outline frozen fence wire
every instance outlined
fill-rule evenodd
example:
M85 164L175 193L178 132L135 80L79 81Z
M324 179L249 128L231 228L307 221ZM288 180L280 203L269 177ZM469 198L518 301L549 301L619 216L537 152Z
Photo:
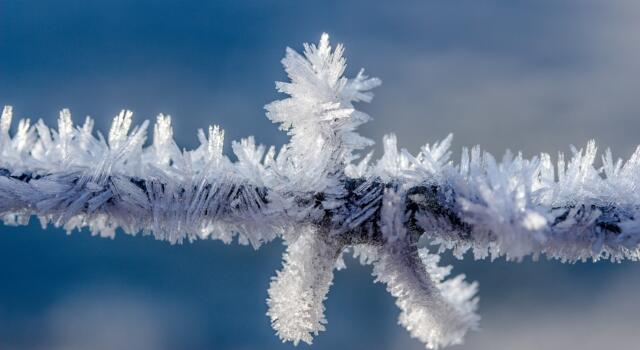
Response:
M215 125L197 134L201 145L193 150L180 150L173 140L170 116L158 116L151 144L145 147L148 121L132 129L132 112L122 111L115 119L107 137L93 133L93 121L88 118L82 126L73 126L69 110L61 111L57 131L39 121L34 125L23 119L11 137L12 107L5 107L0 122L0 214L5 224L25 224L31 216L69 231L87 226L95 236L114 237L117 227L130 234L141 232L172 243L209 238L251 244L254 248L279 236L287 246L283 268L275 275L269 290L268 315L277 334L285 341L312 343L312 336L325 329L324 302L335 268L343 267L342 254L351 250L364 264L372 264L376 280L385 284L401 310L399 323L431 349L462 342L465 332L478 324L476 284L465 282L463 275L447 279L451 268L439 266L439 255L428 252L426 244L438 245L441 251L452 249L458 258L470 250L476 258L505 256L509 260L543 256L565 261L639 259L640 149L626 162L614 161L609 150L602 157L603 167L595 167L597 148L591 141L585 149L574 149L567 162L561 153L555 166L547 153L530 159L508 153L499 161L478 147L463 150L459 163L450 160L451 135L438 143L425 145L417 155L398 149L395 135L384 137L384 155L375 163L370 153L360 160L358 152L373 143L355 131L370 116L354 108L355 102L372 100L370 90L381 83L378 79L366 77L362 71L353 79L343 77L346 64L341 44L332 50L326 33L317 45L306 45L303 56L288 48L283 63L291 82L276 83L278 90L290 96L266 106L267 116L291 135L291 141L278 151L256 144L252 137L231 144L238 161L232 163L223 153L224 132Z

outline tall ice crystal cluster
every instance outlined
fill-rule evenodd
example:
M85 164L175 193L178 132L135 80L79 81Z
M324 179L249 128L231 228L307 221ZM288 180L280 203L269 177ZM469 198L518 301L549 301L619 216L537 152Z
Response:
M73 126L69 110L61 111L57 131L42 123L21 120L13 136L9 135L13 109L5 106L0 123L0 214L6 224L25 224L35 215L45 227L49 222L68 231L88 227L94 235L113 237L117 227L130 234L141 232L172 243L210 238L250 244L255 248L279 236L287 246L282 269L273 277L268 294L269 318L278 336L286 341L309 343L326 325L323 302L332 283L334 269L344 268L343 253L352 253L364 264L372 264L375 281L384 283L400 309L399 323L430 349L460 343L468 329L477 328L477 284L465 282L463 275L448 279L451 267L439 266L439 256L426 249L430 245L439 246L439 253L450 248L460 259L469 250L475 258L500 257L517 261L528 255L555 258L565 262L606 259L616 261L639 258L640 224L634 219L640 216L640 148L627 162L615 161L608 150L602 159L603 167L595 168L596 148L592 141L585 149L574 149L569 161L560 155L555 166L547 153L530 159L508 153L499 161L478 147L463 150L459 164L450 160L451 135L439 143L425 145L417 155L398 149L395 135L384 137L384 155L376 162L371 162L371 153L360 159L360 151L373 143L356 132L356 128L370 119L368 115L354 108L354 103L373 99L370 90L381 83L360 73L353 79L343 77L346 65L341 44L333 50L325 33L317 45L305 45L303 56L290 48L282 61L291 81L275 85L289 97L266 105L267 117L291 135L291 142L278 150L257 145L252 137L231 144L238 161L232 162L223 153L224 132L215 125L197 134L201 144L196 150L181 150L173 140L170 116L159 115L153 130L153 141L146 147L148 121L132 129L132 113L124 110L115 118L108 136L93 133L93 121L88 118L82 126Z

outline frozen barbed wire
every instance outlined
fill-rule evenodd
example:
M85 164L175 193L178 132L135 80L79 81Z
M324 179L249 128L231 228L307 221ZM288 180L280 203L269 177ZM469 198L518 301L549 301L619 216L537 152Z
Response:
M333 50L325 33L317 45L306 45L303 56L289 48L283 62L291 82L276 83L277 89L290 97L266 105L267 117L289 133L292 140L278 151L256 144L252 136L231 144L238 161L232 162L223 153L224 132L217 125L198 132L199 148L182 151L174 142L170 116L158 115L150 146L145 146L148 121L132 129L132 112L123 110L115 118L107 138L93 134L93 121L88 117L82 126L73 126L69 110L61 111L57 131L39 121L33 126L28 119L22 120L11 137L12 108L5 106L0 121L0 214L5 224L25 224L35 215L45 228L49 223L68 231L88 227L95 236L114 237L117 227L130 234L141 232L172 243L209 238L258 246L280 236L287 246L283 266L270 283L268 303L272 325L282 340L311 343L312 337L326 328L323 303L332 281L334 268L345 267L341 256L351 249L363 264L372 264L376 280L385 283L401 311L399 322L430 349L461 342L467 330L478 324L476 283L465 283L463 275L447 279L451 268L439 266L439 255L428 251L427 244L439 246L438 252L450 249L460 258L469 250L477 258L519 260L530 254L535 259L542 255L566 262L607 259L614 261L639 259L640 147L628 161L615 160L607 149L601 167L594 166L598 152L593 141L584 149L572 149L572 156L567 162L561 153L555 166L547 154L528 159L507 152L500 162L477 146L463 151L459 164L450 159L451 134L441 142L424 146L416 156L398 147L394 134L383 138L384 155L374 163L371 152L359 161L359 152L372 143L355 131L370 116L356 109L353 103L372 100L371 89L380 84L379 79L366 77L362 71L353 79L343 77L346 65L341 44Z

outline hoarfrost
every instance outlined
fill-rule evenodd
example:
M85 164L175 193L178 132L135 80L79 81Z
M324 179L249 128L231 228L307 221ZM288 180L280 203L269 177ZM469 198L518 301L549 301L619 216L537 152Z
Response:
M583 149L573 148L570 159L560 154L555 167L548 153L529 159L507 152L500 161L477 146L463 151L459 164L451 160L451 134L441 142L425 145L416 156L399 147L395 135L385 136L383 157L373 163L371 153L360 160L360 152L373 143L355 130L371 118L353 104L372 101L371 90L381 82L360 72L355 78L344 77L346 65L341 44L333 50L325 33L317 46L306 44L302 55L289 48L282 62L291 81L276 83L277 90L289 96L266 105L266 116L291 135L290 142L277 151L259 144L251 137L230 144L238 161L232 162L223 152L224 131L216 126L198 132L199 148L182 151L173 140L172 119L167 115L157 116L151 144L145 148L148 122L132 128L134 113L124 110L115 117L107 138L93 134L93 121L88 117L82 126L74 126L69 110L61 110L57 131L40 122L21 121L12 137L10 131L13 109L5 106L0 119L0 216L6 224L25 224L35 215L45 227L48 223L70 231L87 226L93 235L113 238L118 227L127 234L142 232L173 243L209 238L250 244L255 248L279 236L287 246L283 266L270 283L267 314L278 336L287 341L312 343L312 337L325 329L324 302L332 281L334 268L344 268L343 253L351 248L362 264L372 264L375 280L384 283L401 311L398 322L430 349L462 342L466 330L478 327L476 283L465 283L463 275L447 279L451 268L439 266L439 255L429 252L422 242L438 246L440 252L450 248L458 258L470 249L476 258L499 257L520 261L524 256L545 256L567 262L591 259L638 260L640 237L640 192L640 146L628 161L614 160L609 149L603 154L603 167L596 167L597 149L593 141Z

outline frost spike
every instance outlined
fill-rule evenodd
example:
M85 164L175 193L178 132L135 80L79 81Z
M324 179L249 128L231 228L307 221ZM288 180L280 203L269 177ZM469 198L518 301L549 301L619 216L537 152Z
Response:
M6 135L8 136L11 124L13 112L13 110L12 106L4 106L1 118L0 119L0 131L4 137L5 134Z
M219 161L222 157L224 137L224 131L218 125L214 125L209 127L209 131L208 150L210 158L215 161Z
M4 106L2 114L0 118L0 150L6 152L7 145L10 140L9 130L10 130L13 113L13 109L12 106Z
M62 159L65 160L69 157L69 144L73 136L74 131L73 128L73 124L71 118L71 114L69 109L63 109L60 113L58 123L58 135L60 139L60 143L62 155Z
M132 122L132 118L133 112L126 110L122 110L114 119L109 133L108 140L109 144L112 149L117 149L120 145L127 137Z

